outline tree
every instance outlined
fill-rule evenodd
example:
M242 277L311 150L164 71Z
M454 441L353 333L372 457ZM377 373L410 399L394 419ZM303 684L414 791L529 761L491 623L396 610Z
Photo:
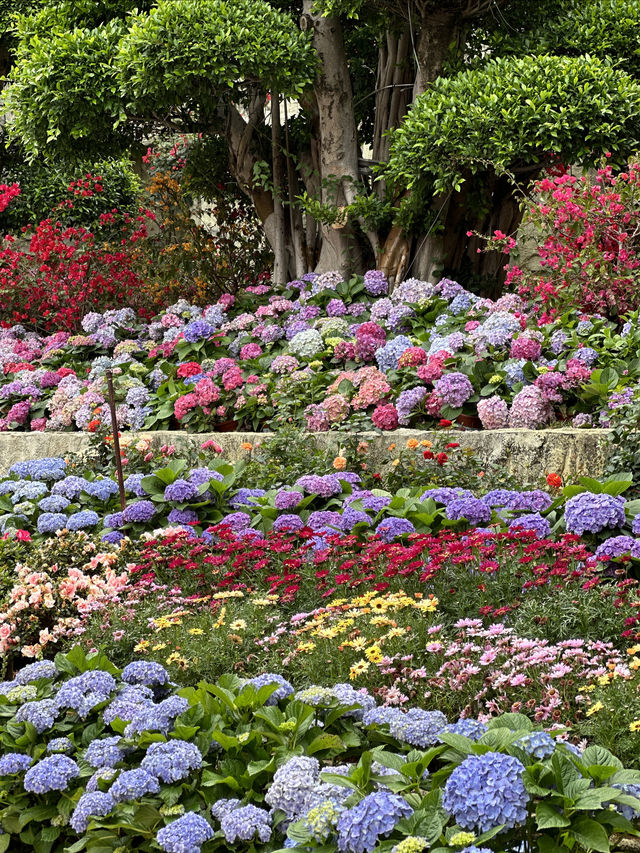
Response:
M125 0L63 1L20 19L16 62L4 98L13 116L12 132L30 151L69 156L73 151L135 150L147 134L193 133L224 142L231 175L256 210L275 255L276 278L294 277L312 269L338 268L345 274L376 263L394 280L408 273L428 277L438 268L477 286L500 282L502 255L479 255L470 231L515 228L520 220L519 201L554 157L588 166L610 148L620 163L638 148L637 90L640 67L640 0L404 0L235 0L162 0L146 6Z

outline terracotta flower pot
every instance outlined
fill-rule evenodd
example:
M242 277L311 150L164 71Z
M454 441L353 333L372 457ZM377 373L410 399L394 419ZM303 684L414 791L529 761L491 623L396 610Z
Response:
M216 432L233 432L237 430L238 426L238 422L234 420L227 420L216 424Z
M482 423L478 416L461 414L456 417L455 422L460 425L470 429L474 429L478 430L482 429Z

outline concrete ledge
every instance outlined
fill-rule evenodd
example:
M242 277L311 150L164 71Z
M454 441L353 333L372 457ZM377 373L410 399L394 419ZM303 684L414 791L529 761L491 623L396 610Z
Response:
M440 447L449 440L454 440L474 451L481 460L502 465L523 482L532 482L549 472L557 472L566 481L581 475L596 477L602 476L609 450L607 439L611 431L602 429L560 429L536 431L520 429L510 429L490 431L459 431L451 432L403 429L381 434L374 432L362 433L359 437L369 440L371 461L376 467L390 460L388 445L394 441L399 448L409 438L431 441ZM5 475L13 462L45 456L65 456L71 453L80 453L88 447L89 437L86 433L72 432L47 432L29 433L0 432L0 475ZM255 443L265 440L270 433L192 433L173 431L156 431L130 435L134 438L149 437L158 445L173 444L178 448L188 442L200 443L211 438L223 446L223 456L232 462L246 455L241 446L243 442ZM319 447L330 447L337 451L345 437L340 432L312 433L314 443Z

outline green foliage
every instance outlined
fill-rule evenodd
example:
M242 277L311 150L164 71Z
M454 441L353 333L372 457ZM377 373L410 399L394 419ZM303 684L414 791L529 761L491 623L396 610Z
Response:
M206 113L215 111L217 98L225 94L235 98L241 97L245 83L253 83L277 90L286 95L298 95L313 78L315 66L310 38L296 27L291 17L277 11L261 0L241 0L232 4L217 0L162 0L148 15L140 14L131 17L129 31L120 44L117 61L125 92L133 110L144 114L171 109L176 105L193 104Z
M11 81L3 93L4 106L12 115L10 130L12 137L20 139L31 157L44 153L77 154L79 149L108 150L120 147L124 139L114 128L125 119L120 90L113 58L124 29L123 23L115 20L96 29L53 30L45 36L34 31L32 19L22 18L18 26L19 44Z
M548 56L538 57L527 56L519 59L499 58L478 69L468 71L451 78L440 78L418 99L403 125L395 132L387 176L410 188L426 180L436 192L459 189L467 174L492 169L498 172L517 172L519 168L543 163L551 151L571 163L590 163L609 150L618 161L624 160L636 149L640 135L640 85L609 63L592 57L574 58Z

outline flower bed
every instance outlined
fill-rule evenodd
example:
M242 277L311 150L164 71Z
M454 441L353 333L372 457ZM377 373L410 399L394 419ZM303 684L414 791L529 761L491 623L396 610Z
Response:
M119 426L133 429L179 427L200 431L239 427L262 430L269 422L291 419L315 432L343 427L393 430L399 425L430 426L465 415L486 429L510 427L538 428L572 419L575 426L608 425L611 410L627 401L639 374L640 330L634 313L619 332L603 318L571 311L543 326L521 298L508 294L495 302L477 297L445 278L437 286L410 278L387 295L388 285L379 272L345 282L337 273L311 274L282 288L256 285L236 297L224 294L216 305L201 309L181 301L151 322L141 321L129 308L84 317L82 334L56 333L43 337L18 326L1 331L0 430L95 430L108 423L104 370L110 366L116 373Z
M76 649L67 656L29 666L1 688L0 763L2 846L5 851L18 844L34 851L73 849L211 851L249 843L254 850L299 846L362 853L378 846L401 853L431 848L471 852L492 841L504 850L516 850L534 834L539 843L556 847L566 842L607 849L610 833L635 831L631 820L640 810L640 772L628 770L608 751L595 745L584 750L534 727L524 715L508 714L486 723L468 717L449 724L441 712L378 707L371 695L344 684L298 691L281 676L267 673L246 682L232 676L175 692L163 667L133 660L120 672L102 656L86 657Z

